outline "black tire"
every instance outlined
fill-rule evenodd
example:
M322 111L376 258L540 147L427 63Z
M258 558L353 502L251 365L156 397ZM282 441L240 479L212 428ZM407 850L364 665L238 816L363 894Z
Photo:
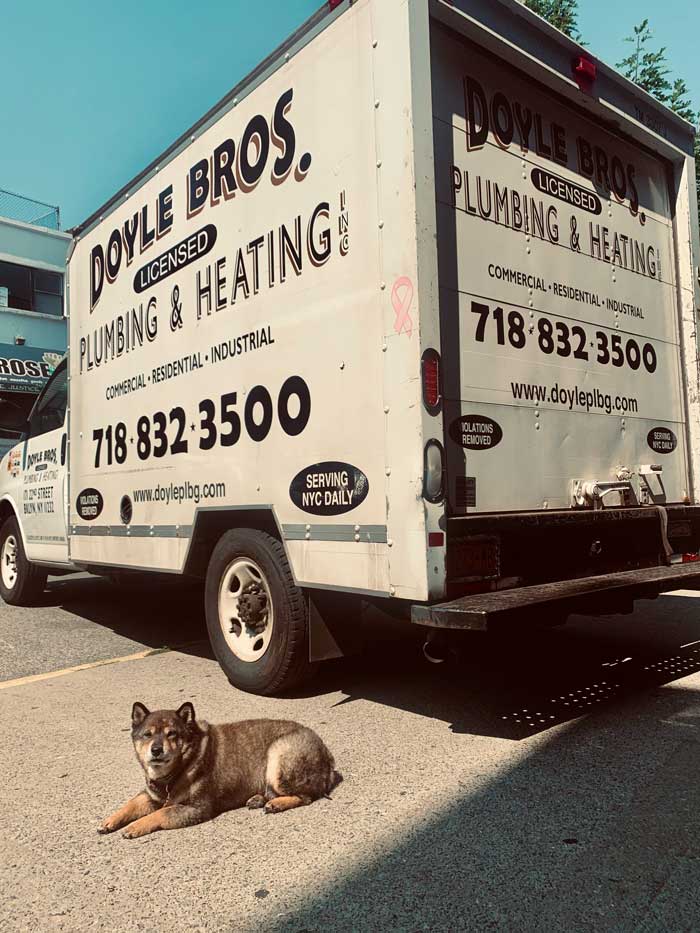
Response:
M265 695L275 695L286 691L310 678L317 668L309 662L308 637L308 612L303 592L294 582L284 549L280 542L267 533L252 529L235 529L224 533L217 543L208 565L205 588L205 613L210 641L217 659L232 685L250 693ZM261 570L269 591L274 621L267 647L261 657L255 660L242 660L237 656L225 637L219 615L219 595L227 573L236 560L249 559Z
M4 564L6 560L6 542L10 539L14 539L15 549L15 562L16 578L12 584L6 583L6 568L2 567L0 573L0 595L6 604L24 606L32 606L44 592L47 576L47 572L27 560L18 523L15 517L11 516L7 518L0 529L0 560Z

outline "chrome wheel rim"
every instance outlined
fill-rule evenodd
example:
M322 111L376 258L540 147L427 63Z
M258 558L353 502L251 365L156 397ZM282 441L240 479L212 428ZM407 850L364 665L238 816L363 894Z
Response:
M269 585L260 567L249 558L239 557L232 561L223 573L219 587L218 608L219 623L226 643L236 658L247 663L253 663L261 659L268 649L274 628L274 614Z
M0 572L4 586L10 591L16 585L18 573L17 567L18 545L14 534L9 534L4 541L0 555Z

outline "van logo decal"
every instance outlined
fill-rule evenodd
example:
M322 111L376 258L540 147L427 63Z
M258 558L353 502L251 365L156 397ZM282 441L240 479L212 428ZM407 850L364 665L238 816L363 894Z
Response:
M670 429L661 427L654 427L648 432L647 439L647 444L654 452L665 454L670 453L676 449L677 445L677 439L674 433Z
M95 309L106 286L115 283L121 271L173 229L176 219L183 214L188 221L207 208L215 208L233 198L252 194L266 174L275 188L291 178L300 183L306 178L312 163L312 154L300 148L292 114L294 88L288 88L277 99L273 111L253 114L245 126L239 126L235 135L210 139L214 145L189 167L183 179L185 190L181 196L173 180L148 201L127 197L127 202L134 206L119 226L114 227L107 237L102 225L98 228L102 234L100 242L95 243L90 252L90 314ZM216 238L216 228L210 223L138 270L133 288L139 293L209 252ZM254 241L247 249L254 252L257 282L258 253L262 244ZM322 251L310 232L308 241L310 253ZM340 227L341 250L347 252L346 228ZM216 121L219 127L230 125L231 115L225 121ZM327 220L327 204L322 201L321 212ZM323 234L322 241L330 242L329 230Z
M87 488L80 492L77 497L76 504L76 509L81 519L88 521L96 519L102 512L104 503L102 495L96 488Z
M503 432L499 424L492 419L485 416L474 414L468 414L462 416L451 423L449 430L450 436L456 443L464 448L472 450L480 450L493 448L502 440Z
M336 461L325 461L305 467L291 481L289 493L292 502L300 509L310 514L324 516L332 516L349 512L361 504L368 495L369 485L367 476L358 468L348 463Z

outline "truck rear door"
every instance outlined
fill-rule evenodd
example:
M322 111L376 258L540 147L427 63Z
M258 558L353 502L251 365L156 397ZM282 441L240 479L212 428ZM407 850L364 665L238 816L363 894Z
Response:
M627 138L620 129L605 126L528 76L434 21L431 39L433 114L446 450L450 514L556 509L585 504L593 483L629 484L632 495L612 489L604 494L604 505L683 501L689 491L671 207L667 163Z

